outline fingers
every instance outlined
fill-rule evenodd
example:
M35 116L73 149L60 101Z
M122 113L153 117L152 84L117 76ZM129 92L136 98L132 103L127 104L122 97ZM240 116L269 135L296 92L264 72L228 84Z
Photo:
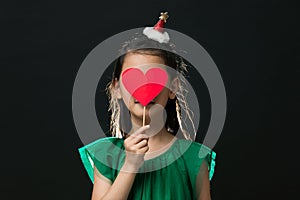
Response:
M139 152L143 154L145 154L149 149L148 145L146 146L142 148L141 148Z
M148 140L148 137L144 136L140 136L136 137L132 136L130 139L130 144L134 145L142 141L143 140Z
M140 149L146 146L148 146L148 140L146 139L144 139L142 140L135 145L133 146L137 149Z
M133 133L129 136L139 137L137 136L142 133L151 127L149 126L151 125L145 125L147 126L143 126L138 129Z
M144 157L145 153L149 150L148 141L147 135L143 134L150 126L148 125L140 128L124 140L124 144L126 151L126 158L125 163L126 163L132 166L140 167L144 161Z
M148 146L148 139L137 138L140 140L137 142L133 141L128 138L129 139L127 139L124 141L125 147L126 150L131 151L133 152L138 151L142 148L146 146ZM135 137L134 139L136 139Z
M143 133L148 129L149 129L150 126L148 125L140 128L132 134L130 135L125 139L127 143L131 143L129 144L134 145L138 143L143 140L148 139L148 136Z
M148 137L142 133L146 132L144 131L148 129L149 129L150 126L148 125L140 128L132 134L127 137L124 142L125 148L127 151L137 153L145 153L148 149Z

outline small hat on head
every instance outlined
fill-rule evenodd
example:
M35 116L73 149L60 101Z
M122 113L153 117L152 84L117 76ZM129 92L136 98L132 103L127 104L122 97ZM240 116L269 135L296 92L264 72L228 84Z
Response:
M161 14L158 21L154 27L147 27L143 30L143 34L147 36L148 38L156 41L160 43L168 43L170 39L169 35L168 34L164 29L164 26L169 16L168 17L168 12L161 12Z

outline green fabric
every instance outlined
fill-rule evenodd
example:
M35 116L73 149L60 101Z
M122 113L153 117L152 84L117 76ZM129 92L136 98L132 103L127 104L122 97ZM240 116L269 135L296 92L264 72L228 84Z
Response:
M196 192L195 184L198 172L203 161L207 161L209 172L209 180L211 180L214 173L216 153L209 148L202 144L182 139L177 139L167 151L156 157L145 161L136 175L132 188L127 199L141 200L156 199L196 199L195 191ZM83 163L92 182L94 182L93 178L94 168L95 165L100 173L112 182L115 180L125 160L124 141L125 140L113 137L108 137L106 138L102 138L79 149L79 152Z

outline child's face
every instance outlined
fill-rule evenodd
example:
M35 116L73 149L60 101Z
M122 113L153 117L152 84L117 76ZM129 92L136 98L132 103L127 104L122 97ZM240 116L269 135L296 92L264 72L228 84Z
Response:
M157 56L141 54L134 53L130 53L125 56L125 57L122 69L120 80L117 84L117 90L118 98L122 98L125 104L129 110L131 114L138 118L142 119L143 115L143 106L126 90L122 82L122 73L127 69L133 67L137 67L138 69L140 65L142 71L145 70L145 65L146 67L148 63L150 67L154 65L152 63L159 64L154 67L161 66L159 67L164 68L160 65L165 65L164 61L161 57ZM146 116L149 116L149 110L154 104L158 104L163 107L165 107L169 98L174 99L175 97L175 93L165 86L162 91L153 99L152 103L149 103L146 107Z

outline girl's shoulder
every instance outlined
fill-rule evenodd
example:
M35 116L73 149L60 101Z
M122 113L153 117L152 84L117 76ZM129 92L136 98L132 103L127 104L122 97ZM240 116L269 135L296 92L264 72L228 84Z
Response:
M201 164L205 161L208 167L209 173L209 179L211 180L213 176L215 168L216 162L216 152L212 150L212 149L205 145L195 141L190 141L182 139L178 139L178 143L180 147L180 149L184 149L184 153L182 155L186 163L186 165L192 173L197 174Z
M113 147L116 147L121 148L123 144L123 139L115 137L104 137L106 138L102 138L88 144L80 148L79 149L80 152L80 149L88 149L90 151L97 151L108 150L112 150Z
M120 155L120 154L124 152L124 140L120 138L114 137L106 137L97 140L87 145L80 148L79 147L79 152L82 156L82 154L87 154L94 160L102 161L105 160L109 159L113 159Z
M120 166L118 166L118 159L124 156L124 152L123 139L118 138L114 137L106 137L97 140L93 142L78 149L81 159L88 174L92 182L93 182L94 171L94 167L96 167L100 173L110 180L113 181L116 171Z
M188 155L194 156L196 152L197 153L198 153L200 158L206 157L207 154L213 154L213 155L215 158L216 154L212 149L205 145L195 141L191 141L183 139L177 139L177 143L178 143L181 149L186 149L186 153L183 155L190 156Z

